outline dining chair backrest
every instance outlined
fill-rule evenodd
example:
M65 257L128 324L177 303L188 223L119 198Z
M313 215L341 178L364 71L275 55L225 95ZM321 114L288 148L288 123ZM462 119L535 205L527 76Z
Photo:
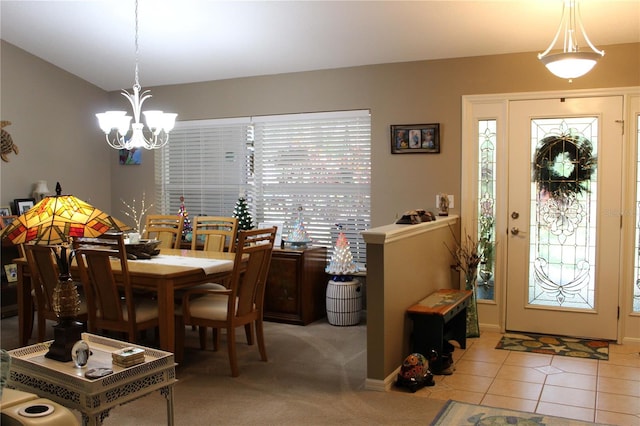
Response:
M236 237L238 226L238 219L233 217L213 216L196 216L192 223L192 236L191 249L196 250L199 244L203 243L203 250L207 251L228 252L235 252Z
M52 247L47 245L24 244L23 248L31 276L32 292L35 299L36 310L38 315L38 342L44 341L45 335L45 320L58 320L57 316L53 308L54 303L53 299L55 288L58 284L59 280L59 271L55 255ZM84 310L78 313L77 319L83 322L87 321L86 307Z
M89 314L89 330L105 329L126 332L132 331L136 313L133 301L133 293L130 281L123 233L115 234L105 234L97 238L78 238L74 240L74 247L77 262L86 294ZM112 259L118 261L120 265L120 279L117 283L111 264ZM122 298L123 296L127 309L127 318L123 315ZM130 328L128 323L132 323Z
M263 311L265 287L271 259L277 227L260 229L246 230L239 231L234 264L231 280L231 294L229 298L228 312L233 316L240 317L255 312L261 318ZM248 255L248 261L243 264L243 259Z
M161 241L159 248L172 248L179 249L181 244L184 222L183 217L176 215L146 215L146 223L143 237L146 239L156 239Z

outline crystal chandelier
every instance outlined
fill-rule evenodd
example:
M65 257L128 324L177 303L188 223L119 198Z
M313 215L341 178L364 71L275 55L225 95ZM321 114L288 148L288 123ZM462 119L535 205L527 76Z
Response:
M585 31L581 20L577 2L576 0L564 0L562 17L560 24L553 40L547 49L542 53L538 54L538 59L555 75L561 78L571 79L583 76L591 70L595 65L598 59L604 56L604 51L599 50L592 44ZM561 33L564 33L564 44L562 53L549 54L555 45L559 38ZM591 51L579 51L578 42L578 34L577 30L578 28Z
M126 115L126 111L112 111L96 114L100 128L104 131L108 144L115 149L125 149L130 150L136 148L156 149L161 148L168 142L170 132L174 127L177 114L173 113L166 113L157 110L143 111L148 129L140 122L141 109L143 102L152 96L149 90L142 91L139 81L138 11L138 0L135 0L135 81L133 87L133 93L123 90L121 94L129 101L132 107L134 123L131 123L132 116Z

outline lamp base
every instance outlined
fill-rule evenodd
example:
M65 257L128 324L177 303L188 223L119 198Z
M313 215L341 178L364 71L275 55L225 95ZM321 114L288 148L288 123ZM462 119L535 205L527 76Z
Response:
M67 362L72 360L72 348L77 341L82 340L83 324L72 319L61 319L59 323L54 326L54 340L45 356L47 358L63 362Z

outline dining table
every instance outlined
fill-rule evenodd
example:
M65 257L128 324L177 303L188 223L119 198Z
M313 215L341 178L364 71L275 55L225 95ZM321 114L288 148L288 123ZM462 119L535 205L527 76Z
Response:
M223 282L231 276L235 260L235 253L180 249L166 249L162 248L159 254L148 259L128 260L128 266L131 284L135 288L147 290L157 293L159 324L159 349L170 352L175 352L175 290L182 290L208 282ZM17 292L19 332L19 341L22 346L27 345L33 326L33 305L31 293L31 277L26 258L14 259L18 270ZM79 271L74 261L71 266L71 274L75 281L79 281ZM112 268L117 280L120 269L119 262L113 261Z

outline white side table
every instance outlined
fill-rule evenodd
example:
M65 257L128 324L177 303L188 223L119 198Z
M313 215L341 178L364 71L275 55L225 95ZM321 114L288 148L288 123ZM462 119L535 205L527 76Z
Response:
M173 425L174 418L173 407L173 387L176 382L174 354L83 332L83 339L88 343L92 353L86 368L76 368L73 362L60 362L45 357L50 342L37 344L9 351L12 358L10 376L6 386L27 392L34 393L42 398L48 398L68 408L80 410L84 425L100 425L112 408L159 390L167 402L167 425ZM125 368L112 364L112 351L130 346L145 348L145 362L131 367ZM111 367L113 373L98 379L88 379L83 375L89 368Z

